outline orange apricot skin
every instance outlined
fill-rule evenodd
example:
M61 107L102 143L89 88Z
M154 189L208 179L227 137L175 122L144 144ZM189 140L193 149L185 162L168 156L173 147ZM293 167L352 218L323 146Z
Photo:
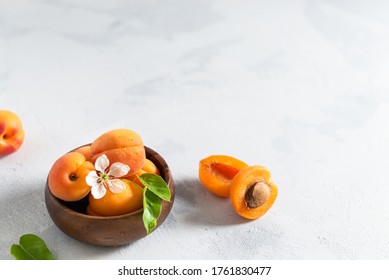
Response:
M269 170L265 167L261 166L250 166L241 170L234 178L231 183L230 193L230 197L234 210L241 216L247 219L257 219L264 215L272 206L278 195L278 189L276 185L271 181L271 174ZM270 188L270 195L269 199L260 206L256 208L249 208L246 203L245 198L246 193L249 187L256 183L262 181L264 181Z
M84 155L87 161L91 161L91 146L89 145L84 146L80 147L73 151L78 152Z
M88 195L89 204L87 208L87 214L95 216L114 216L126 214L142 209L143 205L143 188L131 181L122 178L122 182L126 185L126 189L119 193L112 193L108 188L106 193L103 197L99 199L95 199L91 193Z
M48 180L48 185L51 192L56 197L65 201L76 201L81 199L87 195L92 187L88 186L85 179L89 172L95 170L93 164L85 159L83 154L76 152L70 152L57 159L49 171Z
M244 162L231 156L223 155L212 155L208 157L201 160L199 164L199 178L204 187L214 194L221 197L230 197L230 185L232 180L239 171L243 168L249 166Z
M146 158L145 163L141 170L140 170L135 174L128 177L128 179L134 182L139 185L139 186L144 187L143 183L140 181L138 177L145 173L152 173L158 175L160 175L160 173L158 169L152 161Z
M14 113L10 111L4 110L0 110L0 156L5 156L10 154L18 150L24 141L25 133L21 121L18 116Z
M144 165L146 157L144 145L140 136L134 131L127 129L116 129L107 132L99 136L91 145L91 161L94 163L98 157L104 154L107 156L111 164L118 162L126 164L130 167L130 171L125 177L131 176L139 171Z
M151 160L147 159L146 158L145 163L141 170L145 172L146 173L151 173L155 174L160 175L160 173L157 167L156 166Z

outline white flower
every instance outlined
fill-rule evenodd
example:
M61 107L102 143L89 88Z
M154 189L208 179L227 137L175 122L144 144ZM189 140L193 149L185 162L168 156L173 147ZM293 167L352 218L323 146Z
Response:
M103 197L106 193L106 188L109 188L110 191L114 193L119 193L125 190L125 184L121 180L116 178L121 177L125 175L129 172L130 168L128 165L118 162L113 163L109 169L109 171L107 171L109 164L109 160L105 154L98 157L95 163L95 167L96 171L90 171L86 177L86 182L91 188L91 193L95 199L99 199Z

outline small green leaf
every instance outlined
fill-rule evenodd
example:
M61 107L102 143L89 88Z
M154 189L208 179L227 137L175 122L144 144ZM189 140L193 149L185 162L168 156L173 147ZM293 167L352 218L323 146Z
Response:
M10 251L13 256L18 260L33 260L33 257L26 252L20 245L14 244L13 244Z
M19 240L19 244L14 244L11 246L10 253L18 260L54 260L55 258L46 245L43 239L33 234L26 234L21 236Z
M143 212L143 220L145 228L148 234L155 228L157 224L157 220L161 212L162 204L161 199L155 194L151 191L145 187L144 191L143 204L144 209Z
M148 189L159 197L164 200L170 201L171 195L170 190L168 186L161 176L151 173L145 173L141 175L140 174L139 179L143 184Z

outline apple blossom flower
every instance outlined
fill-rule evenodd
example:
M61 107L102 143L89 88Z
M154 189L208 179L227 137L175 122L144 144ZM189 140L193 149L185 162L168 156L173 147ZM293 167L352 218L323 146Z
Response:
M108 170L109 160L105 154L103 154L96 159L95 166L96 171L90 171L86 177L86 182L91 188L91 193L95 199L99 199L103 197L106 193L107 187L113 193L119 193L125 190L125 184L118 178L124 176L129 172L130 168L128 165L118 162L113 163Z

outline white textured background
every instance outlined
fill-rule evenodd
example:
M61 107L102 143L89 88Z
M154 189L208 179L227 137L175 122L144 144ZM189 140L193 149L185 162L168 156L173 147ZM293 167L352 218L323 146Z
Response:
M276 1L150 0L144 1L104 0L0 0L0 108L15 111L22 119L26 132L25 142L18 152L0 159L0 259L12 259L8 249L24 232L41 235L58 259L342 259L389 259L389 5L388 1L336 0ZM130 245L117 248L101 248L87 245L67 237L53 224L45 208L43 192L48 170L58 157L74 147L90 142L106 130L125 126L140 133L146 145L158 151L168 161L176 181L176 200L170 216L162 226L151 235ZM279 187L279 197L264 218L248 223L235 214L228 200L214 197L199 184L197 173L199 159L218 153L234 156L252 164L266 165L272 172L274 181Z

